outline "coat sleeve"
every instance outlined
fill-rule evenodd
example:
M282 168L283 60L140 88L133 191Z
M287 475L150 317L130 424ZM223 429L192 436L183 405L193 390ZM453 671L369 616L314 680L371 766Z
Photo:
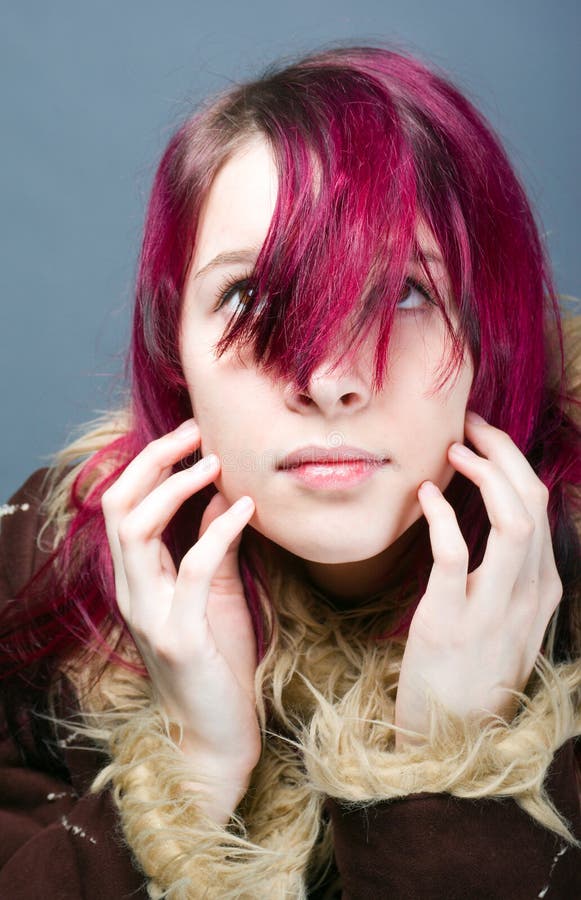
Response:
M480 727L455 718L441 707L431 717L431 727L424 745L392 750L390 722L366 722L331 703L313 717L306 746L306 767L311 784L327 797L326 806L332 822L335 860L344 890L343 900L368 900L382 895L394 900L488 900L492 898L567 900L581 896L581 810L575 742L580 727L575 697L566 691L571 682L579 683L578 665L553 670L546 664L546 685L530 697L513 723L496 722Z
M493 898L565 900L581 896L581 850L540 825L511 798L469 799L447 794L432 794L426 792L364 806L354 806L330 799L327 804L333 826L335 858L343 886L343 900L365 900L385 896L393 900L466 900L489 900ZM581 839L581 815L577 791L573 741L568 741L556 754L551 765L546 786L553 803L568 821L575 836Z
M306 768L311 784L326 797L333 830L335 860L344 890L343 900L367 900L382 895L394 900L488 900L492 898L567 900L581 896L581 812L575 744L581 729L579 702L580 662L554 666L540 656L535 667L543 676L536 691L523 696L521 710L510 724L499 719L483 725L456 717L434 699L425 743L394 750L391 720L368 720L349 712L348 697L330 702L321 699L310 726L305 747Z
M91 750L66 750L63 771L69 773L59 775L26 764L20 748L8 730L0 705L0 897L10 897L16 900L35 900L39 897L50 897L56 900L120 900L124 898L146 898L145 878L134 864L129 850L123 841L117 814L109 790L93 795L87 788L100 763ZM8 503L0 506L0 612L41 565L45 557L37 546L37 538L42 522L41 505L42 487L46 470L40 470L32 475Z

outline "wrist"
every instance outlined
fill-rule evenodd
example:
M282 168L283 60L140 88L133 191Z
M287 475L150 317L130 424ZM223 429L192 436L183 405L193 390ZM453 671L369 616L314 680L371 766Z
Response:
M209 753L172 724L170 734L187 761L192 774L192 779L184 782L184 788L198 793L201 810L217 824L226 825L246 793L255 763L250 765L242 758Z

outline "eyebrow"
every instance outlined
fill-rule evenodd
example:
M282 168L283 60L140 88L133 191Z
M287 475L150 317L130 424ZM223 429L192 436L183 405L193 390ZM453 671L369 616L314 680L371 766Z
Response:
M195 275L193 281L198 280L214 269L228 265L237 264L254 264L258 256L259 252L259 248L246 248L238 250L226 251L220 253L201 268Z
M424 254L424 258L426 262L430 263L434 263L444 265L444 262L441 256L438 254L428 252ZM411 261L418 264L421 262L419 257L416 253L411 257Z
M258 256L259 252L259 248L246 248L238 250L224 251L218 254L198 271L192 280L197 281L214 269L234 264L254 264ZM428 263L434 263L444 265L443 260L439 255L431 253L427 253L423 256ZM411 261L417 264L420 263L419 257L414 254Z

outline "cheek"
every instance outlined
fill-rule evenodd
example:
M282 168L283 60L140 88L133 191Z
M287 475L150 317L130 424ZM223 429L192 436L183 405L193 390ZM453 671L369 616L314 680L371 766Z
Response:
M206 454L214 449L216 427L218 423L217 411L220 407L217 403L218 390L210 366L201 364L201 355L190 350L182 363L183 370L194 418L200 428L202 453Z
M248 370L228 359L208 359L199 355L183 366L194 417L201 431L201 451L205 455L213 451L222 459L224 472L246 471L252 468L249 458L260 438L264 436L264 417L256 415L262 404L257 398L259 391L255 382L249 384Z
M453 358L450 340L442 321L439 325L440 332L426 348L426 364L424 369L426 388L426 395L432 399L436 407L440 407L443 415L452 421L460 418L463 430L463 420L474 376L473 364L468 349L464 349L464 357L459 366Z
M216 385L207 382L203 384L190 382L188 386L194 417L200 429L202 454L206 455L211 452L217 453L220 457L232 447L233 434L237 431L236 416L231 413L230 398L227 407L224 401L224 394L218 390Z
M436 390L445 370L442 366L442 349L437 346L421 360L416 360L416 373L421 371L421 377L413 376L413 372L407 371L407 386L415 385L406 398L404 389L399 399L399 407L406 420L408 436L409 463L413 460L419 477L434 480L442 487L448 483L455 471L448 461L447 452L450 445L456 441L464 442L465 415L473 378L473 368L469 359L464 361L459 371L455 372L443 386Z
M221 422L224 418L228 394L227 385L221 385L220 362L216 357L212 348L212 334L207 334L203 321L188 323L181 333L180 352L182 367L194 418L200 428L202 443L202 452L206 454L217 449L215 445Z

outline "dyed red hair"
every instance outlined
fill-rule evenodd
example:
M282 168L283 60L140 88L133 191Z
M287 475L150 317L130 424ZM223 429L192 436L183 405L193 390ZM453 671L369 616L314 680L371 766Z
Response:
M283 67L272 67L258 80L231 88L187 120L170 141L157 170L147 214L137 282L130 361L132 428L125 436L87 461L77 480L72 500L75 513L53 569L53 579L26 622L15 620L4 644L13 666L58 659L97 640L105 644L110 625L122 624L115 602L112 568L100 505L101 494L142 447L192 415L178 352L182 295L203 202L219 167L245 142L259 134L268 140L278 169L279 191L273 220L253 273L254 297L261 297L260 310L252 301L233 320L219 345L220 353L241 343L253 346L258 364L304 388L313 370L341 339L342 352L355 348L372 324L379 326L375 360L375 387L379 390L385 377L392 318L412 254L423 260L416 232L420 221L428 227L442 253L459 319L454 331L434 283L432 287L450 331L451 353L442 371L442 385L452 376L465 351L471 354L475 372L469 406L512 436L550 490L550 518L565 598L561 606L560 651L570 653L574 558L578 552L567 485L579 483L578 431L564 412L564 388L547 386L547 336L553 332L562 351L558 304L546 255L527 197L497 137L473 105L444 77L407 55L376 47L341 47L313 55ZM489 527L479 492L457 475L448 489L471 553L472 567L481 559ZM195 539L201 513L213 490L208 488L191 499L165 535L177 562ZM241 564L247 595L259 629L254 563L242 553ZM429 547L426 541L419 557L424 580L429 572ZM109 471L87 495L86 485L106 462Z

